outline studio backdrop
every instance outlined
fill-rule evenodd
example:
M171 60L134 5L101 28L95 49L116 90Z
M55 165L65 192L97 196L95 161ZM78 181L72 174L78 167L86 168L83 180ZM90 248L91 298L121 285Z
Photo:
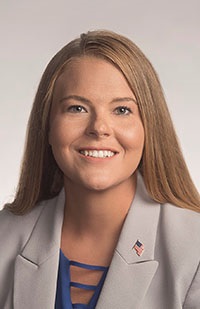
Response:
M26 127L34 96L43 71L50 59L61 47L81 33L96 29L106 29L115 31L128 37L140 47L152 63L159 75L185 158L195 184L200 191L200 90L200 20L199 16L200 6L199 0L184 1L178 0L170 1L98 0L77 0L73 1L61 0L56 1L50 0L36 1L18 0L0 1L0 35L1 39L0 58L0 165L0 209L5 202L12 201L16 189L25 139Z

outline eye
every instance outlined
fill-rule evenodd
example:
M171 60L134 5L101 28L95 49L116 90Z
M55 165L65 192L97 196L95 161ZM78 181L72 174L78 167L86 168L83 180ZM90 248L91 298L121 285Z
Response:
M129 107L125 106L120 106L118 107L114 110L115 114L120 115L128 115L133 112L131 110Z
M85 108L83 106L79 105L71 105L73 106L69 106L67 110L68 112L73 113L86 113L87 112Z

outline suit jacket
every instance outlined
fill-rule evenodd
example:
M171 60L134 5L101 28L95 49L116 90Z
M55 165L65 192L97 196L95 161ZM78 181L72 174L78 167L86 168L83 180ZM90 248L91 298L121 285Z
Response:
M168 204L161 205L150 199L144 186L141 176L139 176L136 194L123 226L101 294L96 307L98 309L195 309L200 309L200 272L199 268L200 256L200 214ZM23 216L16 216L5 210L1 211L0 218L0 309L54 309L57 282L61 229L63 219L64 201L64 189L56 198L42 202L29 213ZM138 239L144 246L144 252L140 257L133 247Z

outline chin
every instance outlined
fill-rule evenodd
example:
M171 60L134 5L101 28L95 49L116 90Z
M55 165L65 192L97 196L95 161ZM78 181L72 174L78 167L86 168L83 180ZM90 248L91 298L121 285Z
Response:
M98 183L96 184L87 184L85 187L91 191L102 192L111 188L112 186L107 185Z
M84 184L85 188L86 188L91 191L98 192L103 192L116 188L122 184L123 182L124 181L115 182L103 181L99 181L99 180L95 182L86 183Z

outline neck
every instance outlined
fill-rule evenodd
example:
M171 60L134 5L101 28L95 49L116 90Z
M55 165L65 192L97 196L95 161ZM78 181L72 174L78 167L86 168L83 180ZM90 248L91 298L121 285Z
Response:
M132 201L135 194L136 184L136 174L134 177L119 185L104 191L99 192L86 189L77 184L71 183L67 180L65 182L65 192L66 198L65 213L63 225L63 232L65 231L82 238L89 237L99 241L106 238L109 235L114 238L118 238L122 226Z

